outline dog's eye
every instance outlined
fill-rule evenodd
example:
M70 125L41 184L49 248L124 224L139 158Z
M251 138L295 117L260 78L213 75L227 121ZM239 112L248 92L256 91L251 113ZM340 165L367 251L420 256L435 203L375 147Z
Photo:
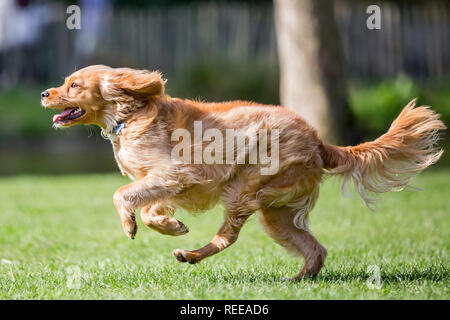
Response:
M77 86L79 85L74 82L72 82L70 86L72 88L74 88L79 87Z

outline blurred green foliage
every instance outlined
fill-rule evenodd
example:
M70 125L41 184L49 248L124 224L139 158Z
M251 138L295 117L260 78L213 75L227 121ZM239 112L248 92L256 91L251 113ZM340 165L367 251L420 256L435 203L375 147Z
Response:
M52 127L52 117L57 111L43 109L40 105L40 92L51 85L44 84L38 87L18 87L6 92L0 92L0 162L3 168L0 172L0 176L20 173L41 174L45 173L50 174L88 172L108 172L116 170L109 144L100 137L99 128L93 127L77 126L69 130L55 131ZM208 101L223 101L236 99L249 100L270 104L279 104L279 78L277 69L257 62L233 63L212 61L203 61L187 66L179 74L167 75L166 91L170 96ZM421 84L404 75L400 75L396 78L377 82L351 82L350 91L350 106L355 116L357 125L364 131L363 140L374 139L385 132L404 106L412 99L418 97L418 105L429 105L438 112L446 125L450 125L450 82L437 84ZM450 166L450 153L444 152L438 166ZM52 146L52 152L46 149L35 148L28 150L28 146L37 144ZM73 141L78 143L78 148L68 153L61 152L61 148L71 150ZM444 135L445 140L440 143L445 149L450 145L448 135ZM66 141L71 147L65 148Z
M277 68L268 66L257 62L234 63L213 61L203 61L186 66L179 74L167 76L166 92L174 97L197 99L207 101L222 101L238 99L255 101L270 104L279 104L279 77ZM356 118L357 123L364 129L366 139L375 137L385 132L404 106L412 99L417 97L419 105L429 105L437 112L441 114L441 118L448 127L450 123L450 82L435 84L421 84L404 75L400 75L394 79L389 79L379 82L352 82L350 89L350 106ZM48 86L44 85L40 87L24 87L16 88L6 92L0 92L0 141L3 137L26 138L43 138L54 134L52 127L52 116L55 112L51 110L46 110L40 107L40 92ZM87 130L75 127L72 132L79 132L85 136Z
M372 137L377 136L385 132L404 106L414 98L418 98L417 105L427 105L432 106L433 110L441 114L441 118L448 127L450 120L450 84L419 85L410 78L401 74L395 79L391 79L375 84L353 85L350 90L350 105L358 123L365 129L368 136Z
M42 111L44 110L40 105L40 90L37 88L18 87L6 92L0 92L0 136L13 137L45 137L51 128L52 123L50 114Z
M245 100L250 100L268 104L279 104L279 84L278 69L272 65L268 65L255 62L249 62L233 63L222 61L213 60L211 61L201 61L188 66L181 71L178 75L168 79L167 86L167 93L173 96L210 101Z

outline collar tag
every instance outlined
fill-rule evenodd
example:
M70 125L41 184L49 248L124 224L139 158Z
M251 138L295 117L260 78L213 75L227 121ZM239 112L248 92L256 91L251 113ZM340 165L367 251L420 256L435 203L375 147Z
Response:
M123 121L122 121L118 123L117 126L116 125L113 129L116 135L118 135L120 132L124 127L125 126Z

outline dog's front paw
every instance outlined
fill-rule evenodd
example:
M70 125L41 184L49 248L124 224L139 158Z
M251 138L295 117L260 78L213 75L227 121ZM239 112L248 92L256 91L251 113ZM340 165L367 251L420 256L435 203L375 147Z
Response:
M172 252L177 260L178 261L184 263L182 262L187 262L191 264L194 264L200 261L201 260L198 254L194 253L194 252L182 249L177 249Z
M134 239L137 232L137 225L134 219L123 223L123 229L125 233L129 238L133 240Z

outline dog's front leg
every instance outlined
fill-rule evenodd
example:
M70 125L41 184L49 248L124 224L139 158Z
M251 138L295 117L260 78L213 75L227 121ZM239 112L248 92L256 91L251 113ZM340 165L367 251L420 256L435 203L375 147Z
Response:
M134 239L137 229L137 225L135 219L135 210L148 204L168 197L179 192L182 188L182 184L177 181L154 176L147 176L141 179L120 188L115 193L113 199L121 220L124 232L129 238Z

